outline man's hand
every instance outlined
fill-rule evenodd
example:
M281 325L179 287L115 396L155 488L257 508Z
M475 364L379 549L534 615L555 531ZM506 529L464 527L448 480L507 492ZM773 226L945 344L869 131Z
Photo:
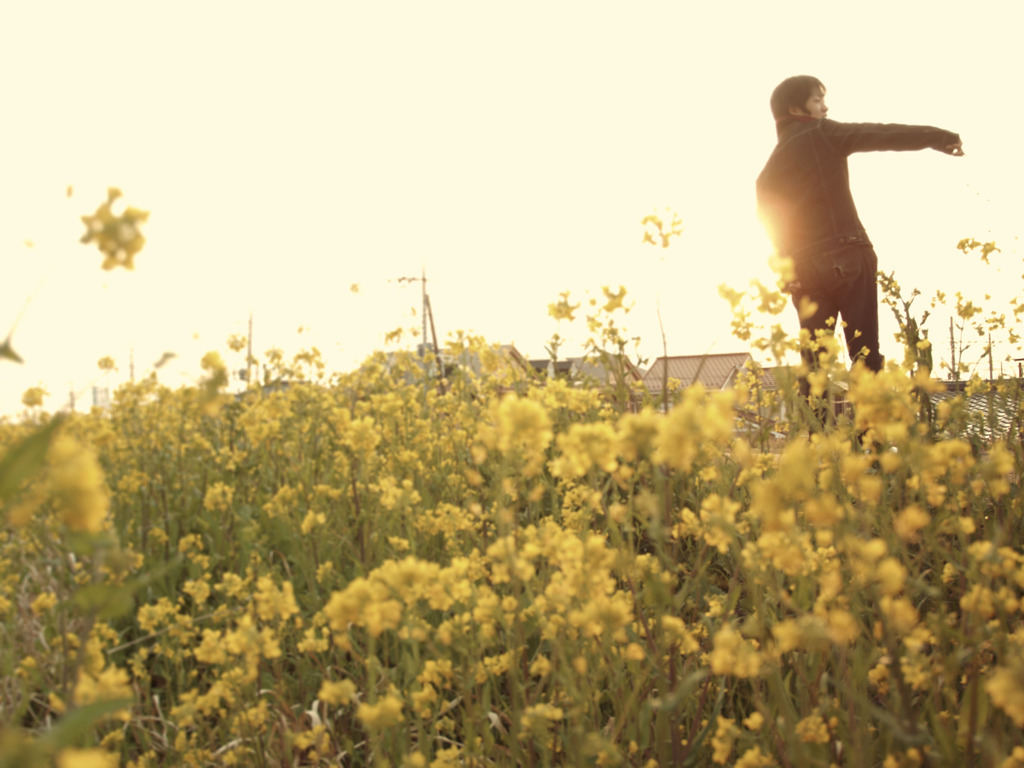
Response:
M940 148L940 151L953 156L963 156L964 154L962 147L962 142L957 141L955 144L950 144Z

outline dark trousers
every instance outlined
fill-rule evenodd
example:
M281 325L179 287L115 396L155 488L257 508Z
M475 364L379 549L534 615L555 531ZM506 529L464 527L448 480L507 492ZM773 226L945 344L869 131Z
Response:
M863 360L868 369L878 372L883 366L884 360L879 350L878 291L876 279L877 257L872 246L866 242L811 253L795 260L794 266L799 286L793 292L793 301L798 310L804 296L817 305L816 311L809 316L800 318L801 328L809 330L813 342L819 331L832 332L842 321L848 351L851 361ZM817 353L814 349L803 349L802 356L812 371L818 366ZM803 377L800 383L801 395L809 396L809 386Z

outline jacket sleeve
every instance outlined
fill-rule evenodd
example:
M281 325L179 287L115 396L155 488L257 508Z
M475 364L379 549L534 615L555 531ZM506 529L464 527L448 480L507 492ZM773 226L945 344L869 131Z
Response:
M857 152L882 151L906 151L926 149L940 149L960 142L959 136L955 133L931 126L919 126L896 124L864 123L843 123L825 119L821 123L821 130L838 151L845 155Z

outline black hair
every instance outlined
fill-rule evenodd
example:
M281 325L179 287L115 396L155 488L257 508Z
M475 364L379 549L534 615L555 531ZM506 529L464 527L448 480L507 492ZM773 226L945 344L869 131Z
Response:
M774 90L770 99L771 112L776 120L791 115L790 109L794 107L802 111L817 88L824 94L825 88L818 78L807 75L798 75L783 80Z

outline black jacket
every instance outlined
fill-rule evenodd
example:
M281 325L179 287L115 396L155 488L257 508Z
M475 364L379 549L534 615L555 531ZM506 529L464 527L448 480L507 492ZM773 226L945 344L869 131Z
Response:
M942 149L960 141L957 134L934 127L867 123L842 123L827 119L793 119L780 121L778 143L756 182L759 215L779 253L798 259L810 249L824 249L867 238L850 193L847 157L854 152L898 150Z

